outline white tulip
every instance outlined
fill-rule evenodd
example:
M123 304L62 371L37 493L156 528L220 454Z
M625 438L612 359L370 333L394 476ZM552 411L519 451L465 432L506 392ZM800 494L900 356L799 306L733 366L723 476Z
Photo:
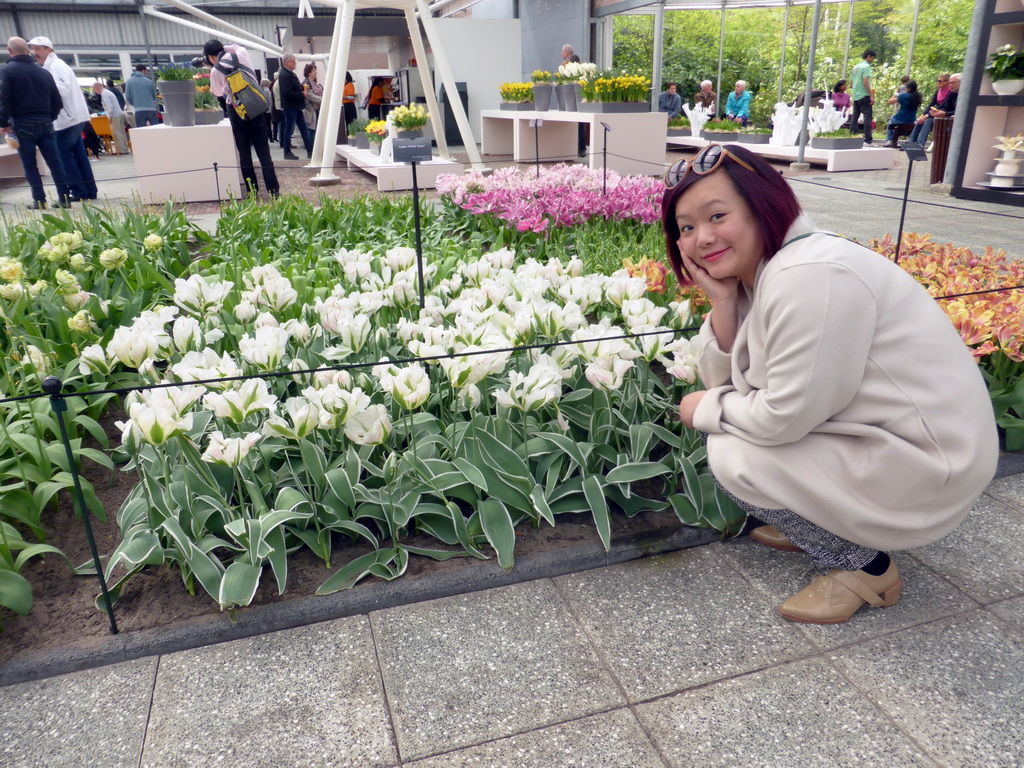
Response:
M201 316L219 313L224 300L234 286L233 282L207 282L201 275L192 275L186 280L180 278L175 280L175 287L174 302L183 309Z
M626 338L622 329L611 325L607 320L603 320L599 323L579 329L572 334L572 340L584 342L573 347L573 352L588 362L609 357L620 357L626 359L632 359L639 354ZM599 341L587 341L590 339L602 339Z
M416 263L416 253L415 249L407 247L397 247L388 250L385 254L384 261L395 273L409 268Z
M534 411L560 398L562 379L560 371L548 365L538 364L532 366L528 374L524 375L516 371L509 372L509 389L495 391L494 395L498 404L506 408L516 409L526 412Z
M680 302L670 302L669 307L671 311L669 321L669 325L675 329L681 329L687 327L692 319L691 304L689 300L684 300Z
M625 375L634 365L633 361L615 357L604 357L595 360L589 364L585 370L586 378L595 388L606 391L619 389L623 384Z
M627 326L631 331L640 326L657 326L668 311L667 308L659 307L646 298L624 300L621 305L622 316Z
M97 373L105 375L111 373L111 367L106 355L101 345L97 344L93 344L83 349L80 355L79 362L79 368L83 375L89 375L93 373Z
M605 280L605 298L614 305L621 306L626 300L643 298L648 288L645 279L638 277L629 277L625 270L620 270Z
M348 439L360 445L375 445L383 443L391 433L392 425L385 406L378 404L373 404L362 410L351 414L345 422L344 433Z
M225 438L220 431L214 431L210 436L208 446L202 455L202 459L207 462L219 464L233 468L239 466L260 438L260 433L253 432L239 438Z
M671 365L666 368L667 372L672 376L687 384L691 384L695 382L698 374L697 361L693 354L688 352L684 353L677 353Z
M216 417L229 419L237 423L242 423L249 415L265 409L272 414L276 411L278 398L270 393L266 381L259 379L250 379L243 382L237 390L229 390L223 394L209 393L204 396L204 405L213 411Z
M45 353L37 347L33 345L27 345L26 350L28 359L34 368L36 373L40 374L47 373L51 368L53 364L53 360L51 356Z
M262 371L273 371L278 368L285 353L289 334L285 329L268 326L256 328L254 335L245 334L239 341L239 352L244 360Z
M318 428L320 423L320 407L302 397L293 397L284 402L283 409L288 418L272 417L264 422L263 429L264 435L284 437L291 440L301 440Z
M211 348L207 348L200 352L189 352L184 355L180 362L174 364L170 367L170 371L174 378L180 381L212 381L208 386L217 389L231 388L236 384L232 381L221 381L225 379L233 379L242 375L242 371L228 353L221 355Z
M311 326L307 323L298 319L293 319L285 322L281 327L288 331L292 338L298 343L304 345L312 339L317 338L322 334L322 328L318 325Z
M203 335L198 321L194 318L187 316L177 317L172 326L172 336L175 346L180 353L185 353L192 349L200 349L203 345Z
M428 373L422 366L414 364L400 370L392 380L392 386L389 392L401 408L408 410L413 410L423 405L429 397L431 390L431 383Z
M138 402L133 404L129 407L130 425L137 438L156 446L163 445L171 439L192 429L192 415L179 416L172 408Z
M107 347L107 353L110 358L119 360L125 366L136 369L148 358L167 359L172 343L171 337L159 326L136 325L117 328Z

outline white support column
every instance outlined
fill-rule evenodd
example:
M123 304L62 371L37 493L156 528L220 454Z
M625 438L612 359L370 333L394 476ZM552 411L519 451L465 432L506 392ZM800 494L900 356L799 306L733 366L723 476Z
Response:
M918 29L920 6L920 0L914 0L914 10L911 34L908 48L907 59L905 74L910 77L912 65Z
M721 103L722 87L721 79L722 77L723 55L725 30L725 17L726 5L725 0L722 0L720 27L720 34L718 56L718 67L717 72L715 114L716 119L721 111L720 107Z
M789 24L790 0L786 0L785 7L781 51L777 102L782 102L783 100L785 69Z
M449 96L449 104L452 110L470 160L475 170L483 170L484 166L466 113L456 90L453 76L429 9L426 0L416 0L416 4L420 14L420 18L433 52L435 66Z
M119 65L121 69L122 81L126 81L131 75L134 70L134 68L131 62L131 55L126 52L119 52L118 57L119 61Z
M246 30L228 23L213 15L196 8L182 0L165 0L168 4L222 28L240 39L240 44L248 45L241 40L247 40L249 44L266 47L271 44L252 33ZM282 55L282 51L278 50L276 55Z
M850 0L849 4L843 64L841 78L845 79L848 78L848 71L847 71L851 41L853 20L854 18L855 0Z
M424 94L439 155L442 159L451 160L445 135L444 128L433 82L430 76L429 66L418 22L413 8L407 6L404 11L409 29L410 37Z
M652 88L650 97L652 113L658 111L658 101L660 93L662 77L663 51L664 23L665 5L664 0L659 0L655 11L654 28L652 80Z
M278 57L283 56L282 49L262 40L258 43L251 41L247 38L240 38L231 33L211 28L155 10L152 6L143 6L143 12L147 15L176 24L201 31L214 37L230 42L237 43L245 47L257 49Z
M328 66L328 73L325 83L323 101L321 105L321 115L326 114L326 119L316 132L311 166L320 166L320 172L310 181L314 183L331 181L337 178L332 172L335 158L336 139L343 110L343 88L337 88L336 84L343 83L351 48L351 42L354 20L356 0L342 0L342 7L337 11Z

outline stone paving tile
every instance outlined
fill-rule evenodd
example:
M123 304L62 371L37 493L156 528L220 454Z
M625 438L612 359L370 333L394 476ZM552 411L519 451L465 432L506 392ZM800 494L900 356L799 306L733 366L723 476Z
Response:
M1024 474L1018 474L994 480L986 489L986 493L1007 505L1018 510L1024 510Z
M864 606L848 623L835 625L792 624L815 645L823 649L833 648L978 607L976 602L911 558L896 552L894 558L905 582L901 600L896 606L881 610ZM807 554L778 551L745 537L711 546L738 569L752 585L766 596L773 606L778 606L809 583L816 572Z
M999 621L982 610L942 620L840 650L830 658L909 735L930 754L950 768L1007 768L1024 765L1024 674L1024 643Z
M801 661L724 681L638 706L638 715L673 766L701 768L747 766L790 768L862 768L866 766L935 766L932 762L856 689L822 658Z
M1024 635L1024 598L1019 598L990 605L986 608L1009 624L1014 629L1018 632Z
M404 764L408 768L592 768L664 768L664 763L632 713L625 708L605 713L423 760Z
M584 624L586 630L632 702L646 700L789 659L810 652L811 646L773 610L772 606L708 548L704 547L557 578L556 583Z
M173 768L217 766L251 768L391 766L397 762L367 618L358 616L168 655L161 658L153 699L153 706L142 762L142 768Z
M976 600L985 603L1024 595L1024 514L1001 503L986 494L978 502L960 526L938 542L910 552L911 556L923 562Z
M550 582L543 580L404 606L370 614L385 685L392 711L401 759L410 761L622 706L625 701Z
M156 658L137 660L27 683L0 688L0 733L4 734L0 747L0 764L6 768L136 768L142 747L156 666Z

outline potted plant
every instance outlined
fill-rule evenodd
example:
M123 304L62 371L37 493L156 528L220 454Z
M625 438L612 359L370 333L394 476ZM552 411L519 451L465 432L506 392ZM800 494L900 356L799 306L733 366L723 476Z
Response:
M502 100L500 110L534 110L533 97L533 83L521 82L505 82L498 87Z
M557 88L561 108L565 111L578 111L578 106L580 102L581 79L591 77L597 72L596 64L567 62L560 65L556 74Z
M531 78L535 108L539 111L546 111L550 109L552 92L553 91L552 76L550 72L542 70L537 70L532 73Z
M734 142L738 140L739 128L738 124L733 121L725 119L715 119L708 121L705 125L703 137L709 141L716 142Z
M356 148L361 149L369 149L369 141L365 130L370 121L363 119L356 119L349 123L347 127L347 134Z
M863 148L864 140L862 135L853 135L847 130L841 129L836 131L819 133L812 137L810 141L810 147L817 149L835 150L852 149L859 149Z
M581 83L581 89L583 101L580 106L580 111L604 113L645 112L650 111L650 95L651 81L649 77L642 75L604 73L599 75L595 71L585 76Z
M164 116L166 124L173 127L190 126L195 125L195 90L196 86L193 77L195 71L192 67L178 66L172 66L161 69L158 74L157 85L161 100L164 106Z
M381 151L381 145L384 139L387 135L387 123L383 120L371 121L365 126L364 133L368 139L370 152L379 155Z
M688 117L679 116L668 121L667 130L667 135L671 137L674 136L691 136L691 123Z
M429 114L421 104L413 104L397 107L389 113L391 121L398 132L405 138L420 138L423 134L422 130L429 120Z
M740 129L737 139L740 144L768 144L772 134L770 129L751 126Z
M991 78L993 90L1000 95L1014 95L1024 90L1024 53L1011 43L1002 46L992 53L984 66L984 70Z
M218 100L210 91L210 84L209 75L204 74L194 76L195 88L195 95L194 100L196 125L218 124L225 116L222 108Z
M1019 188L1024 182L1024 178L1021 174L1020 165L1024 158L1016 158L1017 152L1024 152L1024 133L1013 136L1000 136L996 137L999 143L992 146L1001 151L1001 156L997 160L994 171L988 174L990 178L989 186L996 187L1002 187Z

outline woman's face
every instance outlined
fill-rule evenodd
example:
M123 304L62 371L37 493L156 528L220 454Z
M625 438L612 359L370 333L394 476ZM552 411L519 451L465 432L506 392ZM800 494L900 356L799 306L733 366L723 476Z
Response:
M675 215L680 234L677 244L680 250L716 279L739 278L749 287L753 286L757 269L765 253L761 231L749 207L726 173L718 170L692 184L676 203Z
M846 91L847 85L845 82L841 84L836 88L836 91L841 93Z
M316 80L317 76L317 70L315 67L310 70L309 77L310 80Z

